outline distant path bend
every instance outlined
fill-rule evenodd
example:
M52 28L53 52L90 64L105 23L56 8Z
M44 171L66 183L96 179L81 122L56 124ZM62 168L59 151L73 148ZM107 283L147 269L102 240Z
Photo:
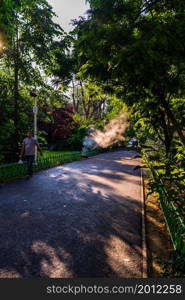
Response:
M113 278L142 277L143 256L142 239L142 218L141 179L140 170L134 170L135 166L141 163L138 158L133 158L138 154L134 151L116 151L116 152L101 154L83 161L67 164L38 173L29 181L22 179L5 185L0 191L0 277L19 277L23 278L34 277L58 277L62 278L77 277L108 277Z

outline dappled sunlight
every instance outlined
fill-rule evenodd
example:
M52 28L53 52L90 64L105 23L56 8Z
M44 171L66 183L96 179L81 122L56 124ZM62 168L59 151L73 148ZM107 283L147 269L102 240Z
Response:
M133 276L135 275L133 271L134 270L129 270L130 269L130 265L133 265L135 258L135 253L132 254L129 246L125 241L121 239L117 236L113 236L111 235L109 239L105 248L105 252L107 256L107 262L109 265L114 271L116 273L117 273L119 277L123 271L125 274L125 268L129 271L128 276L129 277ZM137 269L136 272L137 274Z
M6 39L5 35L1 32L0 33L0 54L3 54L1 53L5 50L6 44Z
M51 173L49 176L49 177L54 178L56 178L58 175L58 173Z
M152 216L154 217L148 215L148 217L147 215L148 221L152 222L156 227L160 227L161 226L161 222L160 221L156 219L156 216Z
M140 198L141 190L139 177L140 171L134 171L135 161L128 165L115 162L114 158L124 158L124 152L105 154L106 160L103 160L103 155L84 161L72 163L38 173L23 185L22 181L10 184L10 189L2 189L0 207L1 228L0 235L3 242L0 247L5 257L0 266L3 269L14 269L23 277L57 277L61 278L74 277L111 277L115 278L135 276L141 273L142 254L141 245L141 207ZM136 271L134 265L137 259L138 266ZM5 196L12 201L4 201ZM7 221L7 211L9 219ZM8 239L6 244L7 235Z
M38 254L42 256L44 256L43 257L40 262L40 271L43 276L48 276L46 277L55 278L60 277L67 278L72 277L73 274L69 271L67 267L59 258L57 254L55 249L47 244L46 242L38 241L34 242L32 246L32 250L38 255ZM61 249L61 255L66 259L70 259L70 255L63 249Z
M135 174L130 174L133 167L132 164L125 165L125 161L122 161L123 165L119 164L118 163L120 170L117 171L110 167L110 169L106 168L99 169L98 167L93 165L93 160L89 160L86 167L78 169L81 164L79 163L73 163L69 165L59 168L55 169L54 173L52 169L48 174L49 178L56 180L56 182L61 183L60 190L62 191L58 194L62 194L63 184L68 186L73 189L74 185L78 190L79 186L85 192L88 187L89 181L93 191L93 193L98 193L101 188L102 193L104 196L112 191L115 195L119 195L123 197L132 196L135 192L135 191L140 185L140 180L138 180L138 176L135 176ZM131 180L132 182L132 186L130 189L129 185L126 190L123 191L123 185L125 180L127 182ZM119 188L118 190L117 186L115 190L115 182ZM82 200L79 196L77 200ZM75 190L72 192L76 194ZM81 195L82 199L83 197L82 193ZM128 170L125 169L126 166ZM99 160L99 157L96 159ZM68 193L70 194L70 190Z
M27 211L23 212L20 216L21 218L25 218L30 216L30 211Z
M14 278L22 278L21 274L18 273L15 269L11 268L1 269L0 267L0 278L11 278L9 277Z

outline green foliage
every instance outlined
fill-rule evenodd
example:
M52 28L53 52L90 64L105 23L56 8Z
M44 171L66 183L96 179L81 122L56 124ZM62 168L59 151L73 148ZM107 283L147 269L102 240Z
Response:
M39 120L41 121L48 119L48 115L41 110L43 105L50 105L55 108L60 102L60 108L64 101L64 97L61 91L55 91L45 78L45 72L51 63L51 53L61 46L61 41L64 37L63 30L58 25L53 22L54 13L51 6L44 0L16 1L2 0L2 5L0 8L0 29L2 27L0 39L0 112L1 116L0 121L0 135L1 159L5 158L7 160L17 159L17 154L26 131L33 127L33 118L32 107L34 103L34 99L30 96L30 92L33 87L37 87L38 92Z
M37 165L34 165L34 171L37 172L37 171L46 169L51 167L70 162L77 161L82 159L81 154L80 152L70 152L66 153L62 152L55 153L57 152L54 153L49 155L45 155L42 157L38 157ZM0 183L6 182L19 178L23 177L27 174L27 170L26 163L20 164L15 163L11 163L11 164L4 165L0 165Z
M72 150L77 150L81 151L82 150L83 140L87 133L87 128L85 127L80 127L80 128L75 131L77 132L74 132L72 136L67 140L68 148Z
M185 44L184 21L185 5L179 0L169 3L165 1L145 1L136 0L118 1L106 0L108 1L89 1L91 5L91 9L88 20L82 19L76 23L76 31L77 37L76 47L79 53L79 62L81 66L81 74L85 77L89 77L111 85L116 92L122 93L127 104L131 106L140 103L143 107L149 100L152 106L151 111L155 110L156 114L162 113L165 115L161 119L163 123L169 121L185 145L185 139L182 127L184 124L179 119L174 110L174 104L172 100L175 97L182 97L184 93L184 73L185 67L184 62ZM172 133L166 131L166 135L169 144ZM166 147L170 146L166 142Z

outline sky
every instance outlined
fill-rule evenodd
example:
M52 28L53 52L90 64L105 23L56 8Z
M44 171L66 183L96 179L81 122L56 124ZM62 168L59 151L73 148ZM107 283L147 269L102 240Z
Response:
M85 0L48 0L49 4L53 7L54 12L58 15L58 18L54 18L54 21L59 24L60 24L64 31L68 32L72 29L72 25L69 25L71 19L76 19L80 16L84 16L85 12L89 9L89 5L85 3Z

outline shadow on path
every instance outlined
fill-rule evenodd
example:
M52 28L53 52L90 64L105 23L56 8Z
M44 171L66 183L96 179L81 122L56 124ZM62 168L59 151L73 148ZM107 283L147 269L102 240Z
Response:
M128 277L142 277L141 213L140 190L140 172L133 168L138 164L139 160L125 160L125 156L131 154L120 151L112 153L103 154L85 161L72 163L36 174L28 183L22 180L5 185L1 190L0 201L0 277L58 277L62 278L79 277L109 277L113 278Z

